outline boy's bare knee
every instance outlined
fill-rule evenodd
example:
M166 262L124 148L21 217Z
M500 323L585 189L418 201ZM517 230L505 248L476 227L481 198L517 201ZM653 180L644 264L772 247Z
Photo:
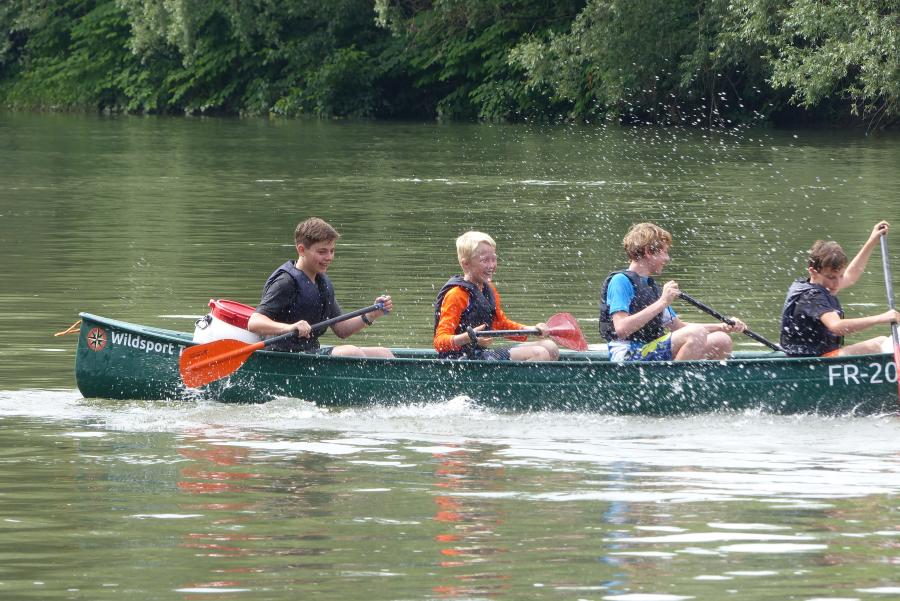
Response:
M333 348L332 352L332 356L355 357L361 357L365 356L362 350L358 347L354 345L341 345Z
M727 333L721 332L714 332L707 337L707 341L710 346L717 348L725 349L729 351L733 348L733 342L731 338Z
M526 345L515 347L511 350L510 358L514 361L547 361L550 359L550 355L547 349L538 343L533 345Z
M533 348L531 360L538 361L550 361L550 352L546 347L542 346L536 346Z
M559 356L559 348L554 341L546 340L541 343L542 347L546 349L548 356L549 360L558 360Z
M726 358L732 353L733 343L731 337L727 334L723 332L713 332L707 338L707 357L711 359L717 359Z

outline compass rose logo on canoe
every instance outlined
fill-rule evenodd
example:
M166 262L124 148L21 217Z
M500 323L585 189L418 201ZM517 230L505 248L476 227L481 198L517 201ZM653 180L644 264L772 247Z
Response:
M88 347L93 351L97 352L101 351L106 347L109 337L107 331L100 327L94 327L87 332L86 339Z

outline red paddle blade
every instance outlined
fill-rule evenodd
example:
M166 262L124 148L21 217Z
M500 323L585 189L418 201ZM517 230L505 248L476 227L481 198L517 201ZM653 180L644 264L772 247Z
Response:
M588 344L579 327L576 319L570 313L559 313L552 316L546 321L550 329L550 336L557 344L573 350L584 351L588 349Z
M185 386L192 388L199 387L227 376L239 368L253 352L264 347L264 342L249 344L236 340L224 339L187 348L183 351L179 360L180 373Z

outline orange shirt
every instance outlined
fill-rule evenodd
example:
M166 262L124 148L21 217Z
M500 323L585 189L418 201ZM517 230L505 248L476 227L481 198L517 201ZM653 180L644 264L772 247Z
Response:
M435 333L433 343L435 349L439 352L459 351L461 347L453 345L452 339L457 333L462 314L469 304L469 293L463 287L457 286L449 290L444 297L440 310L440 316ZM490 326L492 330L501 330L526 329L526 326L513 321L506 316L501 307L500 296L492 282L488 284L494 295L496 310L494 319ZM527 341L527 336L508 336L509 339L519 341Z

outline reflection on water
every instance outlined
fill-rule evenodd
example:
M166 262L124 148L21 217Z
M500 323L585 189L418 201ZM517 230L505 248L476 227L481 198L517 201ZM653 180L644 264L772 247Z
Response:
M835 418L734 415L662 420L548 413L504 414L477 409L461 399L439 404L328 412L292 399L246 407L193 404L86 402L71 393L0 393L0 528L2 598L165 598L174 594L192 598L266 599L299 594L338 599L482 599L495 598L674 599L891 598L898 590L897 552L900 539L895 500L900 489L900 427L894 418Z

